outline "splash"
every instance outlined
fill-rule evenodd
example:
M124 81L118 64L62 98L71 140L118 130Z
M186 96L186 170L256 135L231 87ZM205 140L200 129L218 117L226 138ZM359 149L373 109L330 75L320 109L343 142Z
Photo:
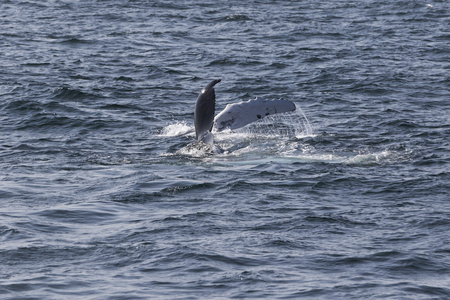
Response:
M168 125L162 129L160 134L158 135L160 136L167 137L171 137L184 135L192 132L193 131L193 127L188 125L186 122L176 122L178 123Z
M251 157L255 156L262 157L271 157L283 155L289 153L295 153L298 149L299 139L314 136L312 127L308 119L302 109L297 106L295 111L272 115L232 131L228 129L220 132L213 131L214 139L214 146L207 148L202 147L197 142L193 142L183 147L179 148L172 154L186 156L195 158L208 156L214 154L221 158L246 157ZM194 136L193 127L184 122L178 122L165 126L158 135L162 137Z
M196 158L208 156L214 154L218 157L222 158L251 157L255 156L262 157L271 157L294 152L298 149L297 146L299 139L313 136L313 129L308 119L302 109L297 106L295 111L272 115L235 130L228 129L220 132L213 131L214 139L214 146L205 148L197 142L193 142L183 147L179 148L171 154L186 156ZM160 137L194 136L194 128L185 122L178 122L173 124L170 124L161 129Z
M404 158L403 154L395 151L383 150L385 151L364 154L360 154L350 157L345 160L345 163L349 165L365 165L380 164L394 162L398 161Z
M316 153L313 151L310 153L302 153L298 154L292 153L287 153L281 157L290 162L316 162L332 164L338 164L352 166L361 166L380 165L384 164L393 163L406 159L405 153L394 151L384 150L384 151L362 154L357 154L352 156L340 155L332 153Z
M208 146L194 140L194 128L185 122L170 124L163 128L159 136L166 137L188 136L193 139L192 143L179 147L173 152L164 155L180 155L186 157L203 159L231 163L256 164L266 160L282 163L290 163L294 162L340 164L352 166L375 165L395 162L402 159L402 154L395 151L367 151L354 154L337 149L319 150L315 147L317 134L315 134L310 122L302 109L297 106L295 111L270 116L233 131L228 129L220 132L214 132L214 146Z
M184 156L195 158L205 158L203 157L209 156L215 153L216 152L215 147L216 146L211 146L204 144L205 143L195 141L191 143L177 151L176 151L175 155L179 155Z

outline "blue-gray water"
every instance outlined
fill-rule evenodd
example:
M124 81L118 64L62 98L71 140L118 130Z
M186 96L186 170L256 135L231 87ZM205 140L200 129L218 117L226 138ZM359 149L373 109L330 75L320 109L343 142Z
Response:
M450 2L441 0L414 1L277 1L261 0L239 1L124 1L3 0L0 7L0 299L224 299L228 298L393 299L450 299ZM223 78L216 88L218 112L227 104L258 97L291 99L299 109L293 114L270 119L233 133L216 134L216 144L227 151L213 155L188 150L193 138L193 111L197 95L210 80Z

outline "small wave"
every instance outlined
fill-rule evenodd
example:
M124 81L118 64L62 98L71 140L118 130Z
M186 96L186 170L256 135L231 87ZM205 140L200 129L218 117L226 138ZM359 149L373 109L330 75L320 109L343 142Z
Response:
M115 77L114 76L113 80L120 81L130 82L135 81L132 77L125 76L121 75L123 76Z
M90 99L94 99L100 97L97 95L89 94L75 88L64 86L63 87L56 89L53 93L53 98L55 99L68 100L79 100Z
M234 21L248 21L252 20L250 17L244 14L240 14L238 13L236 14L232 14L228 15L225 17L220 18L219 21L233 22Z
M117 212L113 209L108 208L104 207L96 207L91 205L79 204L81 205L65 206L48 209L34 213L39 216L47 218L47 219L63 223L74 224L74 223L83 224L96 223L96 224L109 222L110 221L117 217ZM63 224L59 227L63 232L68 230ZM56 226L54 223L52 226Z
M207 66L209 67L218 66L233 66L238 64L238 61L231 59L226 58L222 58L220 59L215 59L210 62Z
M0 226L0 240L1 242L5 242L11 240L19 239L19 238L23 237L24 234L19 231L18 229L9 227L7 226Z
M89 44L95 42L92 40L83 39L82 37L78 36L67 35L61 34L57 34L53 33L48 35L47 34L47 38L53 40L62 44L73 44L71 45L79 44Z
M74 44L72 45L79 44L88 44L93 43L92 41L84 39L73 37L67 37L62 40L61 43L70 44Z

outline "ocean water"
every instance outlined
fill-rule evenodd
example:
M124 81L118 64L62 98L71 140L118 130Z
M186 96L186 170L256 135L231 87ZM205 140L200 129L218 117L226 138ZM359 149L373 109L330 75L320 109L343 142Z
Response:
M443 0L295 1L282 0L218 1L130 1L3 0L0 5L0 299L450 299L450 1ZM213 154L190 147L195 138L192 118L197 95L206 84L219 77L223 81L216 86L216 110L221 111L226 104L260 97L289 99L296 104L296 112L265 119L236 131L215 134L215 144L225 151Z

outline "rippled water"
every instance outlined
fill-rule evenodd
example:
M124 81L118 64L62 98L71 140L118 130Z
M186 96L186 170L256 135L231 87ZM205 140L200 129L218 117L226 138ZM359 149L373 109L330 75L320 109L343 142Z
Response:
M347 299L351 298L442 299L450 298L450 207L449 198L450 72L450 4L446 1L225 1L29 1L2 1L0 5L0 204L0 298L5 299L153 299L276 298ZM194 139L193 111L197 95L210 79L223 78L216 88L218 112L227 104L258 97L291 99L297 106L297 112L267 119L237 131L215 134L216 144L225 151L211 155L188 147Z

